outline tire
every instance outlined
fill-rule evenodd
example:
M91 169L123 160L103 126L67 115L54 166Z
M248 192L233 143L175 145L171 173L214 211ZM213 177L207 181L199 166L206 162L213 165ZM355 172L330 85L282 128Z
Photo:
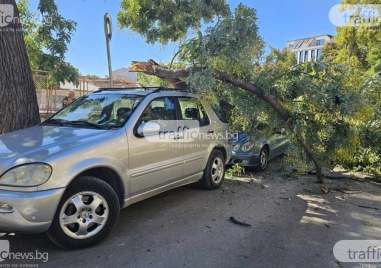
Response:
M255 170L260 172L265 171L268 165L269 157L269 150L264 145L261 150L259 156L259 158L257 164L254 168Z
M59 204L51 226L47 232L49 239L58 246L67 250L71 250L89 247L98 243L107 237L111 232L118 222L120 211L120 203L117 195L111 186L105 182L95 177L87 176L82 176L75 180L66 190Z
M225 169L226 171L225 164L225 160L224 156L221 151L217 150L213 150L210 156L202 178L200 181L201 184L205 189L212 190L219 188L223 183L224 181Z

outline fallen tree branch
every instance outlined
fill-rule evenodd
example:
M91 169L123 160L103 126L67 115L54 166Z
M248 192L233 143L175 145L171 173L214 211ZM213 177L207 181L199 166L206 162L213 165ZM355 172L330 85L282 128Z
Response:
M308 156L313 162L316 168L316 175L319 183L323 183L322 166L321 162L315 155L313 151L306 141L304 137L294 126L291 119L291 115L275 97L267 93L255 84L248 81L245 81L233 75L217 70L213 70L213 75L216 79L228 84L244 89L252 93L257 97L265 102L273 108L279 116L285 123L293 134ZM204 68L197 67L193 67L182 69L170 69L162 66L150 59L148 62L133 62L130 67L130 71L135 72L141 72L150 75L157 76L170 84L172 88L182 89L186 89L187 85L183 80L188 77L192 73L197 72L201 72Z
M140 72L144 73L148 75L154 75L162 79L166 82L169 83L171 88L182 89L187 89L187 85L182 79L186 78L190 74L191 70L189 69L174 70L163 67L153 60L149 60L148 62L140 62L134 61L129 68L130 72Z
M330 179L349 179L358 181L363 182L367 180L369 180L373 178L373 176L368 174L363 174L347 171L333 171L323 168L322 171L323 176ZM314 170L312 170L307 173L310 175L316 175L316 171Z

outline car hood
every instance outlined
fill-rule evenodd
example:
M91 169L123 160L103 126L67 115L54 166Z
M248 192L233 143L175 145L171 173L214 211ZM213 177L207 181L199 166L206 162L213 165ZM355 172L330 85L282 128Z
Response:
M46 126L39 125L34 127L24 129L0 135L0 175L7 169L10 167L22 164L42 161L50 156L73 147L86 143L95 139L102 139L114 132L111 130L104 130L83 128Z
M250 140L248 137L249 136L245 133L239 132L241 133L235 133L235 135L233 135L232 144L243 144Z

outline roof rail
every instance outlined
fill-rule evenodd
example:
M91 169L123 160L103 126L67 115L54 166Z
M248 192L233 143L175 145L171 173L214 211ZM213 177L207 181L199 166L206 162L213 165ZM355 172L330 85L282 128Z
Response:
M153 89L157 89L160 87L146 87L143 86L139 87L131 87L119 88L115 87L111 88L100 88L97 90L93 92L95 93L105 91L114 91L131 90L139 89L146 90Z
M184 89L182 89L170 88L158 86L154 87L147 87L141 86L143 87L135 87L117 88L100 88L97 90L93 92L96 93L104 91L115 91L132 90L137 89L148 90L152 90L154 91L150 93L156 93L162 91L188 91Z

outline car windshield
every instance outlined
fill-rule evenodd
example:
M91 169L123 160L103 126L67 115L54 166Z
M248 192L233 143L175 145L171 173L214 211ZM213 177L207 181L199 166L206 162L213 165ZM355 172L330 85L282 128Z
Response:
M43 123L46 124L50 124L64 126L69 126L102 129L110 129L122 127L127 121L135 109L144 97L137 95L109 94L92 94L94 95L83 96Z

